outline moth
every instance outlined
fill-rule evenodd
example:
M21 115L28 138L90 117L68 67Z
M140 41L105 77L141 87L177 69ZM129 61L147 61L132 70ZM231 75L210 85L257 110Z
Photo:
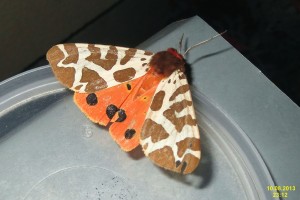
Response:
M185 73L185 61L182 55L172 48L156 53L138 49L107 45L72 43L55 45L47 53L47 58L57 79L65 86L74 91L74 101L83 113L92 121L104 126L109 126L109 133L123 151L131 151L140 144L145 155L157 165L168 170L184 174L192 173L199 164L201 154L199 129L197 123L189 85Z

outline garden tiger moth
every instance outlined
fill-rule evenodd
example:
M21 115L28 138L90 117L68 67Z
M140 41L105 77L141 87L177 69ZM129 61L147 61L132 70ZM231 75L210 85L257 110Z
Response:
M175 172L186 174L193 172L198 165L201 156L199 132L189 86L185 74L185 62L183 56L172 48L154 54L154 53L142 50L108 45L98 45L75 43L71 44L60 44L52 47L47 53L47 58L57 79L64 85L74 91L74 100L78 107L94 122L104 126L110 124L109 131L112 137L124 151L130 151L140 144L144 152L156 165Z

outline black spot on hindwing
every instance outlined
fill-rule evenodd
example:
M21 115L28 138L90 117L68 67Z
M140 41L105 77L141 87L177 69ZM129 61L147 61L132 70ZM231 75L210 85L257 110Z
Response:
M131 139L134 135L136 132L134 129L127 129L125 132L125 138L127 139Z
M131 90L131 86L128 82L128 84L126 84L127 90Z
M118 114L118 120L117 118L116 122L123 122L126 118L127 116L125 110L121 109L120 109L116 106L112 104L108 106L107 106L106 110L106 114L110 120L111 119L112 119L117 112Z
M111 104L112 105L107 106L106 111L106 113L109 119L112 119L116 112L120 111L119 110L115 105Z
M98 102L98 101L97 97L95 93L91 93L87 95L89 96L86 97L86 101L88 105L93 106L97 104Z
M121 109L118 111L118 116L119 116L117 120L115 121L118 122L123 122L126 118L127 116L125 110Z

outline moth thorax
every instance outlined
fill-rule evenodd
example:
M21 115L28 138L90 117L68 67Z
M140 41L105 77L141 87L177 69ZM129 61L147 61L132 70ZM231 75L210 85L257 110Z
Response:
M185 70L185 62L182 55L177 52L174 48L170 48L166 50L168 51L162 51L155 54L151 59L149 63L150 66L153 67L156 73L161 74L166 77L170 76L173 72L179 69L180 71L184 72Z

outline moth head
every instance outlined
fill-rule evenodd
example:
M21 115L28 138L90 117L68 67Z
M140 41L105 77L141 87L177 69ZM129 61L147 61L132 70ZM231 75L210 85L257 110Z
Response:
M182 55L178 53L176 49L172 48L170 48L165 51L162 51L155 54L151 59L149 63L150 66L154 68L154 71L158 74L160 74L166 77L170 76L174 71L179 70L183 72L185 71L185 61Z

